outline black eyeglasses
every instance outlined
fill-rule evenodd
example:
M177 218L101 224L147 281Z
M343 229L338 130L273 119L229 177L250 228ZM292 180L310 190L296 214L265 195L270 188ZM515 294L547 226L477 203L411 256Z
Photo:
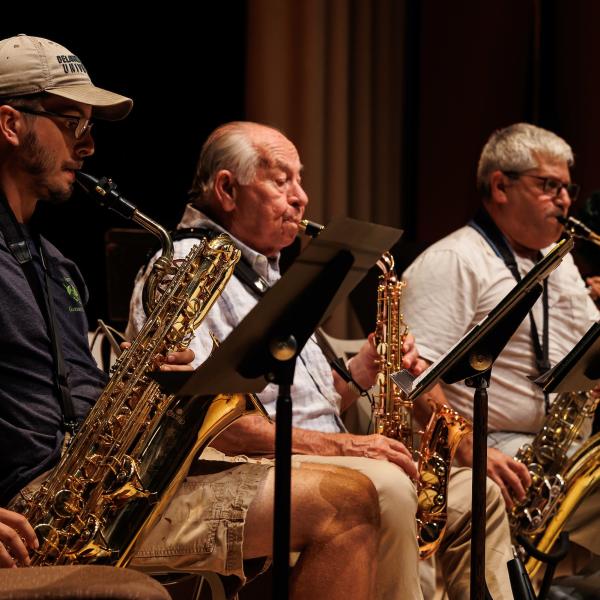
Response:
M520 177L530 177L538 180L542 182L542 188L544 193L553 197L558 197L563 189L565 189L571 201L574 202L579 194L580 186L574 183L563 183L562 181L549 177L543 177L527 173L509 172L503 172L503 174L512 179L517 179Z
M68 115L56 113L50 111L36 110L24 107L13 107L14 109L26 114L37 116L41 116L49 118L57 118L64 119L67 130L73 132L75 139L81 139L84 135L90 131L94 123L89 119L72 115Z

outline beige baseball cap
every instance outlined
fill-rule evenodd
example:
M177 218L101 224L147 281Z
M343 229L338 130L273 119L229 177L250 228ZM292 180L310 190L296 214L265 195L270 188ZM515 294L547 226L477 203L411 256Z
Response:
M131 99L94 86L85 68L78 57L62 46L47 39L20 34L0 41L0 98L33 94L46 92L92 106L94 117L109 120L118 120L124 118L131 110L133 103Z

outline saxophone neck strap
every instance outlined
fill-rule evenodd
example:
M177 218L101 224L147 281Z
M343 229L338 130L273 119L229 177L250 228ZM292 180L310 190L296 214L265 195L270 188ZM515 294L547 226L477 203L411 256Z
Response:
M481 206L468 225L477 231L486 241L497 256L501 258L517 282L521 281L521 278L515 256L508 242L489 214L484 208ZM549 357L549 320L548 297L548 279L546 278L543 283L542 303L543 307L542 340L541 344L539 333L532 311L529 312L531 338L535 356L536 364L539 374L543 374L551 368ZM547 393L544 393L546 413L549 409L549 398ZM538 252L537 260L542 259L542 253Z
M74 433L77 423L62 351L62 341L60 335L60 328L57 323L53 297L50 291L49 262L46 257L41 239L37 232L32 232L31 237L39 253L44 274L44 281L42 282L36 271L31 253L21 225L19 224L4 195L0 191L0 228L9 251L21 267L47 327L53 361L53 378L63 417L63 432Z

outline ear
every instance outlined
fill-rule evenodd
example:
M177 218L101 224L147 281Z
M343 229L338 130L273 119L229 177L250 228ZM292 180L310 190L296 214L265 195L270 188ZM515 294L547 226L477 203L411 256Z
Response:
M225 212L230 212L234 210L236 206L236 197L237 193L235 179L232 173L228 170L219 170L214 179L214 195L218 202L221 208Z
M20 144L24 131L24 121L21 115L18 111L7 105L0 105L0 137L13 146L17 146Z
M506 193L507 183L507 176L502 173L501 171L497 170L490 175L490 200L499 204L504 204L509 200Z

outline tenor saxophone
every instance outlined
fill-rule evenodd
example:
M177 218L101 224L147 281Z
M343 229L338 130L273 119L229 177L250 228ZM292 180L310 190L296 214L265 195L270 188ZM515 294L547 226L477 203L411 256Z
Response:
M401 312L401 293L405 283L398 279L394 266L394 259L390 253L385 253L377 263L382 272L379 278L375 342L378 356L377 390L373 415L375 432L401 441L411 453L415 453L412 401L407 401L398 387L391 378L391 374L401 369L403 343L408 331ZM447 522L448 487L450 468L455 452L463 437L472 431L471 423L448 406L442 404L435 409L421 438L419 449L416 453L418 458L417 496L418 500L417 519L417 533L420 558L425 559L435 553L443 537Z
M183 398L165 394L149 376L158 355L186 348L198 326L227 283L241 254L227 235L221 235L210 241L204 240L193 248L184 260L173 263L171 239L161 226L147 218L121 197L110 180L99 180L81 174L85 187L104 204L141 224L161 238L163 253L150 274L145 303L148 319L137 337L115 364L110 380L54 469L40 488L31 493L21 493L11 506L30 520L41 546L32 555L32 565L86 564L90 563L126 566L143 536L156 522L184 478L194 458L222 430L243 414L266 414L260 402L253 396L242 395Z

